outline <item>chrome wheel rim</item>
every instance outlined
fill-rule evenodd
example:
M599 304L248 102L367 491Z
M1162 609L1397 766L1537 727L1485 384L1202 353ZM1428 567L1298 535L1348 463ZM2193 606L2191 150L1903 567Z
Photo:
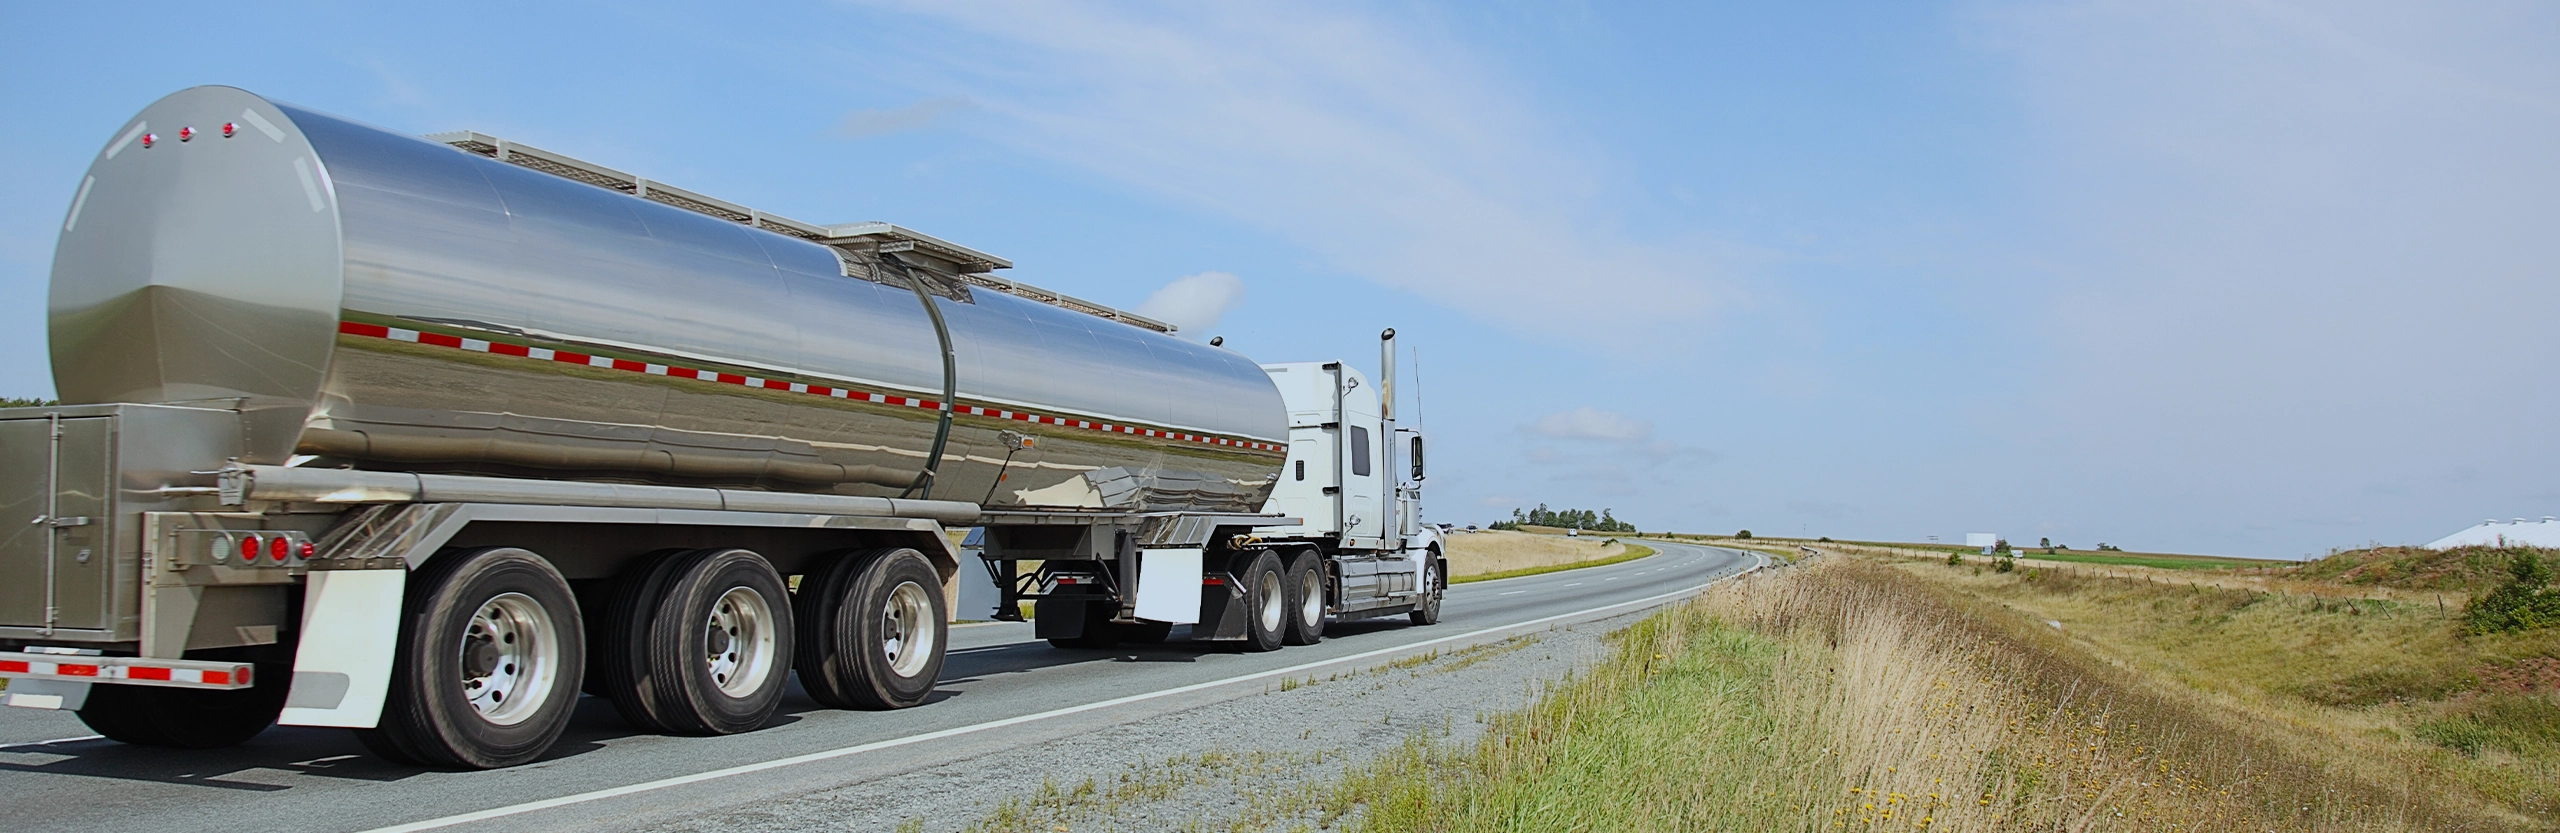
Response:
M732 587L713 604L705 624L705 659L710 679L723 694L733 697L745 697L760 688L775 663L774 617L769 604L760 593L750 587Z
M1257 589L1259 596L1259 620L1264 632L1276 632L1283 626L1286 609L1286 601L1281 576L1275 571L1264 571L1257 578Z
M913 677L921 673L936 649L936 634L933 627L931 598L920 584L909 580L900 584L890 592L883 610L882 649L891 672L900 677Z
M459 682L465 698L481 718L496 725L514 725L528 719L546 700L558 676L561 638L554 620L539 602L524 594L508 592L489 599L475 613L464 630L458 649Z
M1311 628L1321 620L1324 614L1324 600L1322 592L1322 575L1317 569L1302 570L1301 588L1302 600L1299 612L1302 620L1302 624Z

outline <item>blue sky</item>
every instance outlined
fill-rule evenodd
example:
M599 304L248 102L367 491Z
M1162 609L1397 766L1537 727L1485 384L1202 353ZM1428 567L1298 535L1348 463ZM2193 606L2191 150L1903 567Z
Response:
M0 13L0 342L0 394L47 393L41 302L55 234L81 170L133 111L180 87L222 83L410 132L479 129L814 223L886 219L1013 259L1016 279L1187 320L1258 360L1375 359L1375 332L1393 325L1420 354L1419 413L1434 436L1431 518L1490 521L1523 504L1609 508L1647 528L1910 539L1996 529L2014 540L2286 557L2372 543L2419 543L2485 518L2560 514L2552 310L2560 309L2560 9L2533 3L2166 2L1775 4L1339 3L1066 5L1045 3L557 4L478 12L431 6L6 4Z

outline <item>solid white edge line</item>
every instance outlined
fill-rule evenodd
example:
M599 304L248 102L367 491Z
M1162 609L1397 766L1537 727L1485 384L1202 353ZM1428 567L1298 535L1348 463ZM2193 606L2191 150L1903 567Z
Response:
M1737 551L1761 561L1754 567L1695 586L1650 597L1516 623L1495 626L1441 638L1383 648L1353 655L1057 709L853 746L805 754L618 787L369 830L360 833L404 833L436 829L781 768L969 734L1262 679L1281 676L1449 642L1470 639L1502 631L1530 628L1566 619L1595 615L1624 608L1638 608L1700 592L1717 583L1766 566L1766 558L1753 551Z
M7 750L36 747L90 740L102 739L103 735L92 734L88 735L53 739L42 741L0 744L0 750Z

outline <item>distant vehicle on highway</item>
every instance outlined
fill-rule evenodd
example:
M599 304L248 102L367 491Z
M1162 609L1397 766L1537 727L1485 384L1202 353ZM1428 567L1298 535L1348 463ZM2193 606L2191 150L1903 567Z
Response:
M923 704L938 680L961 572L984 569L1001 591L993 618L1019 620L1033 602L1038 636L1067 648L1166 639L1174 629L1260 651L1321 640L1328 619L1394 616L1436 623L1447 580L1438 529L1419 522L1424 436L1395 421L1395 331L1382 333L1377 379L1338 361L1262 365L1143 317L992 275L1010 261L885 223L808 224L482 133L407 136L226 87L197 87L162 98L114 131L71 198L52 266L49 325L62 406L0 409L0 505L17 524L0 542L0 658L8 706L75 710L98 734L127 743L198 748L239 744L275 723L350 728L381 757L439 767L494 768L534 761L559 738L584 687L643 730L704 736L751 731L768 722L793 671L811 697L832 708L892 709ZM984 528L982 553L964 561L945 526Z

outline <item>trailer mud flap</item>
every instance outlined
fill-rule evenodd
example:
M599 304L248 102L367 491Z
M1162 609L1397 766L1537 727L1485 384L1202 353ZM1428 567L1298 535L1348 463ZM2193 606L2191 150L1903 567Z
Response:
M288 725L372 728L377 725L387 692L397 645L407 571L393 570L312 571L308 576L303 620L290 692L279 723Z
M1141 551L1140 574L1136 589L1136 616L1141 619L1178 624L1192 624L1199 621L1203 558L1203 550L1198 548L1180 549L1147 549Z

